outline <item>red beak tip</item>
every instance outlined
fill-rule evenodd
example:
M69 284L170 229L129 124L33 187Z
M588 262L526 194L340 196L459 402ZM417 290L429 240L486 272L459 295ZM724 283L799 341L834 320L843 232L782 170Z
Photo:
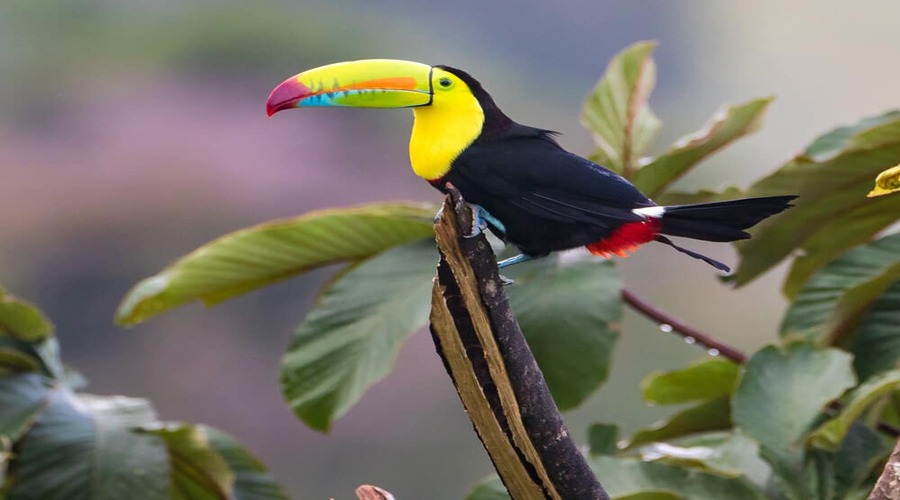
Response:
M303 98L311 94L310 89L298 81L295 76L283 82L273 89L267 101L266 110L268 116L270 117L281 110L293 107Z

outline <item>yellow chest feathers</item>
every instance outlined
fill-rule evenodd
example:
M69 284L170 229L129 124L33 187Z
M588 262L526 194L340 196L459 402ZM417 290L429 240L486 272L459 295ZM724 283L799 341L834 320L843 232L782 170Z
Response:
M409 147L411 165L417 175L427 180L440 179L449 171L452 163L460 153L470 145L481 133L484 120L484 114L477 100L467 88L464 92L449 92L435 95L431 105L413 108L414 122Z

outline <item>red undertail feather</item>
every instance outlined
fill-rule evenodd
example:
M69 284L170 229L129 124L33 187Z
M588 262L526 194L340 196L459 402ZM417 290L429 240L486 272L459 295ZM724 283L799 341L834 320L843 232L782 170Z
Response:
M637 222L629 222L616 229L609 237L585 246L590 253L608 258L614 255L626 257L628 252L633 252L641 245L654 240L659 233L661 226L660 219L652 218Z

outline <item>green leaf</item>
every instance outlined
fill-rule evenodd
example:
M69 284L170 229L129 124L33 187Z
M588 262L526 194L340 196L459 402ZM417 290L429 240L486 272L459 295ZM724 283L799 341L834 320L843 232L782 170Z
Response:
M198 426L206 435L210 447L224 459L234 476L234 500L251 500L288 499L289 497L282 488L266 470L263 464L235 441L232 437L217 429L205 426Z
M29 429L40 412L46 404L50 388L49 381L39 374L27 373L18 375L0 378L0 442L16 443Z
M730 429L732 427L730 402L727 397L719 397L681 411L664 420L634 434L627 447L631 448L647 443L667 440L691 434Z
M794 208L760 223L754 230L754 237L737 244L741 259L738 270L727 279L738 285L746 284L797 250L803 254L795 260L785 286L786 294L793 296L815 272L848 249L865 242L900 218L900 196L866 197L873 178L886 167L900 163L900 112L895 111L864 120L855 125L838 129L819 138L803 153L782 166L779 170L753 185L747 193L751 196L786 194L799 195Z
M0 336L6 336L24 342L32 343L43 340L53 333L53 325L35 305L18 298L0 289Z
M891 370L877 375L855 388L842 406L838 415L828 421L813 432L809 438L811 444L829 451L836 451L854 422L861 418L866 410L870 408L877 402L889 396L900 388L900 370Z
M136 432L135 428L155 419L155 414L146 401L122 397L101 397L86 395L76 395L65 389L56 389L50 393L46 408L42 411L24 440L10 469L10 477L13 485L8 496L9 500L32 498L54 498L103 500L108 499L156 499L167 498L169 465L164 443L157 437Z
M856 333L850 341L848 349L855 354L854 365L859 377L864 380L877 373L896 367L900 358L900 331L896 328L900 321L900 281L889 288L882 297L875 301L858 325Z
M781 336L813 338L825 345L846 345L851 343L860 323L866 319L866 312L876 302L882 299L886 291L900 282L900 234L894 234L862 247L855 248L831 263L811 278L800 291L787 313L781 327ZM882 360L875 366L867 361L856 365L868 376L877 368L888 369L895 365L900 353L897 349L888 349L884 343L878 346ZM885 323L886 330L879 337L896 337L896 323Z
M655 83L656 69L651 55L657 44L650 42L638 42L623 50L610 61L604 75L587 98L582 109L581 122L593 135L598 148L592 158L612 170L629 175L654 138L661 124L646 103Z
M199 299L207 305L213 305L250 291L325 265L364 260L393 247L428 237L432 234L433 209L419 205L392 203L317 211L296 218L269 222L228 234L201 247L174 263L158 274L143 280L130 290L120 305L115 320L122 325L133 325L165 311Z
M736 426L780 457L794 457L805 435L826 404L837 398L847 389L855 385L855 376L851 368L852 356L836 349L814 350L809 344L794 344L780 350L773 346L769 346L754 354L747 364L732 399L732 417Z
M596 475L612 498L621 498L640 493L665 492L678 497L693 500L721 500L766 499L764 493L744 478L728 478L680 467L657 463L599 455L590 457L589 462Z
M509 500L510 496L499 478L495 473L479 481L471 491L465 497L466 500Z
M891 445L887 443L883 437L869 427L857 423L852 425L834 457L834 468L835 498L845 499L849 492L863 485L872 474L874 470L881 466L885 459L891 453Z
M17 349L0 346L0 377L18 373L36 371L40 369L40 365L34 357L28 355Z
M252 500L283 499L288 498L282 489L265 470L261 463L226 434L210 427L184 424L168 424L161 426L154 425L144 428L145 432L162 438L166 442L172 465L172 483L171 498L189 500L219 499Z
M620 292L621 282L613 262L609 260L599 261L595 258L571 260L554 257L526 265L508 274L516 280L516 285L506 289L513 310L557 404L561 410L574 409L600 387L608 375L614 345L618 337L622 315Z
M758 457L759 446L757 442L739 433L728 432L705 434L678 440L677 445L666 443L657 443L641 447L640 451L644 460L653 460L668 464L697 469L728 477L746 477L756 484L765 484L770 472L768 465Z
M738 374L738 365L731 361L717 358L703 360L683 369L669 372L655 372L647 375L641 383L644 398L647 402L658 404L677 404L691 401L711 399L731 394Z
M707 157L732 142L757 130L761 123L764 114L773 97L755 99L742 104L722 107L701 130L678 140L670 151L655 158L648 164L637 170L631 180L647 197L654 198L661 194L674 182Z
M283 361L281 378L284 397L300 419L316 430L327 431L332 421L345 413L361 396L365 390L388 374L403 343L407 337L427 324L433 276L438 257L432 241L421 241L392 249L353 267L324 289L316 306L299 326Z
M619 427L615 424L592 424L588 429L588 441L591 454L599 454L612 455L616 453L619 433Z

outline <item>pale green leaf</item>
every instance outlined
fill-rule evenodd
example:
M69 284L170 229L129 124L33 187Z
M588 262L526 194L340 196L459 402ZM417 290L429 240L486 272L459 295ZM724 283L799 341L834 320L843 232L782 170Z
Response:
M703 360L683 369L667 372L655 372L647 375L641 383L644 398L647 402L658 404L677 404L691 401L712 399L717 397L731 394L738 374L738 365L731 361L717 358Z
M143 280L130 290L120 305L115 320L122 325L136 324L162 312L196 300L212 305L253 290L325 265L361 261L393 247L428 237L433 234L432 221L434 209L419 205L395 203L316 211L296 218L269 222L228 234L201 247L175 262L159 273Z
M365 390L388 374L405 338L427 324L432 282L438 257L432 241L419 242L395 248L353 267L324 290L317 304L297 329L282 365L282 389L285 398L298 417L314 429L326 431L334 420L344 414L362 395Z
M592 133L598 149L593 156L600 164L620 173L629 174L648 147L658 131L660 123L649 107L647 101L655 84L656 70L651 54L657 44L650 42L638 42L623 50L611 60L603 76L594 89L588 96L582 108L581 122Z
M635 172L631 180L648 197L655 198L665 191L670 185L707 157L732 142L757 130L761 123L764 114L773 97L755 99L745 103L722 107L701 130L678 140L671 150L655 158Z
M759 446L757 442L739 433L719 432L700 435L678 440L677 444L665 443L654 443L640 448L641 455L646 460L658 461L663 463L696 469L729 477L746 477L756 484L764 484L770 472L768 465L758 457Z
M652 442L669 440L687 435L730 429L732 427L730 403L728 397L719 397L682 410L667 418L635 433L629 442L628 447L629 448Z
M24 373L19 375L0 377L0 442L5 441L15 443L25 434L46 404L50 389L50 381L38 374L32 373Z
M155 413L146 401L118 396L106 397L73 394L68 389L55 389L49 395L47 403L22 443L8 473L13 485L8 495L8 500L55 498L71 500L119 500L126 498L135 500L167 498L169 470L169 461L163 441L157 437L140 433L134 429L155 419Z
M509 271L508 275L516 280L516 284L506 289L511 306L559 408L563 410L577 407L592 393L599 388L608 375L614 346L618 336L622 314L620 293L621 283L613 261L590 258L572 260L550 257L537 262L521 265Z
M841 407L839 414L816 429L809 437L810 443L818 447L831 451L837 450L853 423L862 417L865 411L877 402L889 396L900 388L900 370L893 370L878 374L854 389Z
M769 346L754 354L748 362L732 397L732 417L735 425L747 435L769 449L779 457L794 457L802 448L802 442L814 421L829 402L836 399L847 389L855 385L856 379L851 367L852 357L846 353L835 349L816 350L807 344L794 344L781 349Z
M848 249L865 242L900 218L900 196L866 197L874 177L887 167L900 163L900 112L895 111L864 120L855 125L835 130L817 139L806 151L751 187L747 194L753 196L794 194L799 196L792 208L755 226L753 238L737 244L741 259L738 269L729 279L736 285L744 285L799 249L803 254L795 260L784 289L790 295L795 294L815 272Z
M598 455L588 459L598 479L612 498L621 498L640 493L663 492L690 500L719 500L723 499L736 500L761 500L766 498L763 492L743 477L732 478L719 476L685 468L652 462Z

